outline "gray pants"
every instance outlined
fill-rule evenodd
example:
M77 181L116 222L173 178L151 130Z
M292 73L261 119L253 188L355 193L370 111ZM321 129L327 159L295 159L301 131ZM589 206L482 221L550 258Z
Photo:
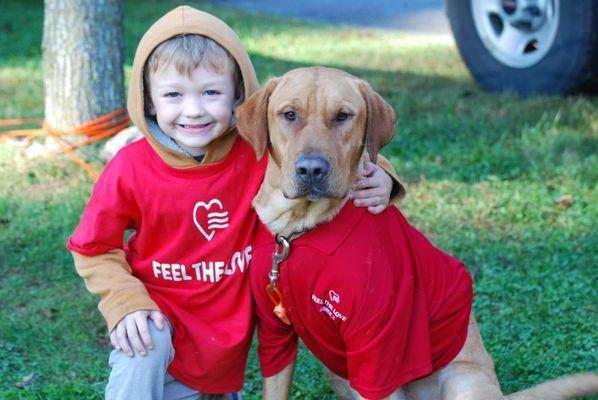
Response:
M131 345L131 347L135 353L134 357L130 357L122 351L114 350L110 353L109 363L111 370L105 395L106 400L241 400L241 395L237 393L217 395L211 394L205 394L187 386L177 380L167 372L167 368L174 357L174 349L172 345L172 327L167 323L168 329L160 331L156 328L152 320L148 320L148 324L154 346L153 350L146 350L146 356L139 355Z

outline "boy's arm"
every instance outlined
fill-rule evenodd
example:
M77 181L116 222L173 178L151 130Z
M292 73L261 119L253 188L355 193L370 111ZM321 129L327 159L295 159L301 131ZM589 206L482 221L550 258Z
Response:
M373 214L377 214L385 210L390 203L398 203L404 196L405 190L400 182L392 164L385 158L379 154L377 161L378 165L366 160L361 168L357 179L352 185L351 197L354 201L354 205L358 207L367 207L368 211Z
M390 196L390 203L398 203L405 195L405 190L403 186L400 182L397 172L391 162L382 155L378 153L377 164L393 179L393 187Z
M290 390L295 368L295 361L292 361L289 365L275 375L263 379L263 391L262 400L287 400L290 396Z
M139 310L159 310L158 306L150 297L142 282L131 274L131 268L126 260L124 249L115 249L96 256L90 257L71 251L77 273L84 279L87 289L101 298L98 307L104 318L110 332L126 315Z

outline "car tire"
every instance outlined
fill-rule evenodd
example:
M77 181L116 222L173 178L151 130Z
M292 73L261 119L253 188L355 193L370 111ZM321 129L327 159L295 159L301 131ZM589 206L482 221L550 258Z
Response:
M549 0L537 3L546 4L544 17L523 19L522 15L541 15L539 10L527 8L523 11L515 8L534 3L522 0L446 0L447 15L461 56L474 78L484 89L492 91L510 91L525 95L538 94L557 95L582 90L595 91L598 77L598 0ZM523 20L515 20L512 16L519 16Z

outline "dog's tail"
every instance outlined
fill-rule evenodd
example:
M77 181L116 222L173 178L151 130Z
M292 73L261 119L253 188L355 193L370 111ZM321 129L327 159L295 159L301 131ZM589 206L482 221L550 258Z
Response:
M598 373L584 373L580 374L570 375L548 381L528 389L508 395L506 398L510 400L564 400L571 399L582 396L598 394Z

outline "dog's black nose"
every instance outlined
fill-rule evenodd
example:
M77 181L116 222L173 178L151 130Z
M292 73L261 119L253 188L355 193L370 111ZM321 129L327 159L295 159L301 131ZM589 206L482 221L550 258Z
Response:
M321 181L326 177L329 172L330 168L329 162L323 157L319 155L303 155L297 161L295 167L297 177L304 183L316 183Z

